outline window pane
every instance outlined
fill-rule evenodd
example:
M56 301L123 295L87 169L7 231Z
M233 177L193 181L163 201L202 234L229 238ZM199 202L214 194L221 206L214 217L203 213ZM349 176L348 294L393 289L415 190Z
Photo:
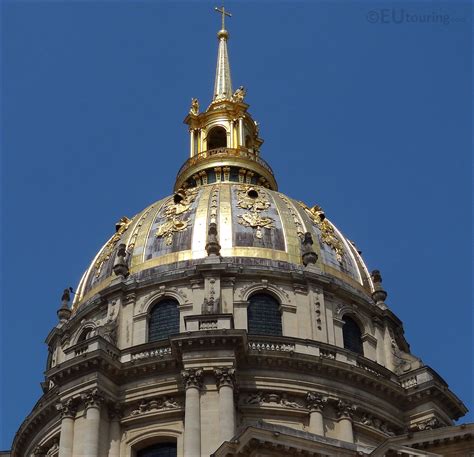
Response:
M179 333L179 316L178 303L174 300L164 300L155 305L150 312L148 334L148 341L155 341L165 339L169 336Z
M343 328L343 334L344 346L345 348L357 353L363 355L363 348L360 329L358 325L352 318L348 317L343 318L344 323Z
M160 443L149 447L139 451L138 450L137 457L177 457L177 447L176 443Z
M247 313L248 313L248 334L255 334L281 336L282 332L281 314L279 310L279 303L271 296L264 294L257 294L250 297Z

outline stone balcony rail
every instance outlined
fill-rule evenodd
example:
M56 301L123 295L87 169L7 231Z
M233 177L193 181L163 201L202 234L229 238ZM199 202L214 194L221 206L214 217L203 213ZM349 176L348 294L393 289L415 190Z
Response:
M399 384L398 376L386 368L367 358L346 349L323 343L310 340L304 340L292 338L263 336L255 336L249 335L248 348L251 351L263 352L261 351L295 353L308 355L337 361L361 368L377 377L393 381Z
M237 149L223 147L204 151L190 158L182 165L177 174L178 177L186 170L192 166L200 162L209 158L228 157L238 157L247 159L256 162L267 170L273 175L273 171L269 164L255 153L247 149Z
M99 335L96 335L67 348L64 352L66 356L65 361L68 361L77 357L83 356L89 353L100 350L108 354L112 359L117 360L120 358L120 351L115 345Z
M306 355L342 363L363 369L377 378L391 381L405 389L418 388L429 383L435 383L442 386L447 386L440 376L432 369L424 366L401 375L397 375L388 369L365 357L343 348L315 341L284 337L258 335L249 335L246 344L246 350L250 353L277 355L279 353L291 356L297 354ZM170 339L146 343L120 350L112 343L98 334L66 349L63 363L68 365L73 362L98 352L106 353L112 360L122 364L171 359L175 356ZM231 315L201 315L199 316L189 316L186 323L192 330L185 333L189 335L201 335L205 337L222 332L233 332ZM213 319L219 323L219 329L202 329L202 323ZM56 364L50 368L57 370L61 368L61 364ZM178 337L186 336L182 333Z

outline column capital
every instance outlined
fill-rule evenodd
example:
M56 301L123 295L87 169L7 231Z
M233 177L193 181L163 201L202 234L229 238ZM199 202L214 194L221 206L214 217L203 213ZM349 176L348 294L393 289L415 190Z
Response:
M59 401L61 402L56 405L57 410L60 411L62 419L63 418L75 418L77 410L77 400L72 398L70 398L65 400Z
M314 411L322 412L322 411L324 407L327 402L327 397L324 396L319 393L312 391L311 391L307 393L306 398L306 403L308 408L311 412Z
M347 419L352 420L354 414L356 410L356 407L352 404L348 402L341 400L339 400L336 407L338 419Z
M198 369L193 368L189 369L182 370L181 375L186 389L193 387L199 389L202 387L203 379L203 369Z
M218 388L226 385L234 388L236 383L235 374L236 370L233 368L220 367L214 369L214 375L216 379L216 384Z
M101 404L103 403L105 399L103 393L97 388L93 388L81 394L81 399L84 401L86 408L100 408Z

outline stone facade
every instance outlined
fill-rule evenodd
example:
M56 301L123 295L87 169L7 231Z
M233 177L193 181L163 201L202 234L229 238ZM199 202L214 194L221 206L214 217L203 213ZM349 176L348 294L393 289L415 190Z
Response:
M270 264L251 259L235 264L234 259L216 257L212 262L196 261L164 277L117 278L112 285L91 303L84 303L70 319L53 330L47 339L51 355L44 385L44 394L15 437L12 456L29 456L41 449L62 457L94 456L132 457L142 447L160 439L175 440L179 456L209 456L236 435L253 430L283 430L282 435L295 431L299 441L324 437L317 446L333 446L335 442L350 443L346 455L370 455L381 444L404 434L452 426L453 421L465 413L465 408L436 373L398 347L393 335L402 335L401 322L385 307L376 306L373 298L327 276L300 266L289 271L276 263ZM246 332L248 299L257 292L269 293L279 301L283 325L281 336L251 335ZM147 343L147 323L152 305L164 297L176 298L180 311L180 333L165 340ZM364 355L356 354L344 348L342 329L343 316L351 314L361 323ZM215 313L203 314L201 310L206 294L206 281L214 277L214 292L221 299Z

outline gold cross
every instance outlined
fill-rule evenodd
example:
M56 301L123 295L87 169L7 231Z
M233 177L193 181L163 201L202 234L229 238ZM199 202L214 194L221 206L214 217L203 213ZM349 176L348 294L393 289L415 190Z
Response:
M227 12L224 7L223 5L221 8L215 7L215 11L216 11L222 14L222 30L225 30L225 16L231 17L232 16L231 13Z

